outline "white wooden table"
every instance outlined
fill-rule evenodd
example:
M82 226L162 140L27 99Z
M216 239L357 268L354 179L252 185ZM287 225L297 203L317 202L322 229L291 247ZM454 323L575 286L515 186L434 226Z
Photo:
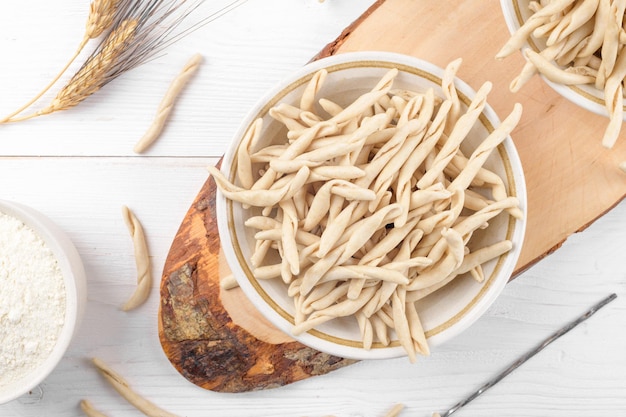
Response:
M273 83L303 65L366 9L373 0L251 0L172 46L165 55L126 74L74 109L18 124L0 126L0 197L32 206L50 217L69 234L82 256L88 276L88 305L78 336L57 369L32 393L0 407L0 416L80 416L79 400L85 397L108 416L141 415L111 389L88 362L97 355L125 376L136 390L169 411L184 416L381 416L394 402L407 405L401 416L425 416L454 404L532 346L609 293L616 292L619 298L591 319L549 347L456 415L463 416L625 416L626 408L626 202L619 205L583 232L571 237L564 246L513 281L483 318L459 337L412 366L404 359L359 363L329 374L277 389L241 394L222 394L200 389L177 374L162 352L157 335L158 288L163 264L174 236L186 212L207 177L205 165L216 163L247 110ZM81 39L88 9L88 1L4 0L0 8L0 116L6 115L38 91L61 68ZM135 155L131 148L146 129L169 82L193 53L202 52L206 61L181 98L170 121L158 142L143 155ZM123 313L119 307L134 289L135 271L132 244L119 210L126 204L139 216L146 230L156 278L150 300L135 312ZM208 1L199 12L208 13L227 4L227 0ZM55 94L50 92L41 103L47 103Z

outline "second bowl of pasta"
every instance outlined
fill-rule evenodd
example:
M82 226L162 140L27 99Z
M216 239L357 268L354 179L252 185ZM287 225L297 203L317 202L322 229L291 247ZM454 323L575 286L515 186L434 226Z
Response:
M504 59L514 53L521 52L527 63L511 81L510 90L519 91L527 81L536 74L540 75L546 83L562 96L573 103L594 113L609 117L609 122L602 138L602 144L608 148L613 147L619 135L622 123L626 118L624 110L626 103L623 92L623 81L626 76L626 51L621 48L626 42L623 32L624 6L611 1L567 0L548 0L539 2L527 0L500 0L501 8L511 36L496 55L497 59Z
M513 273L521 248L525 227L526 194L522 167L510 135L521 115L521 106L515 105L502 123L487 103L490 82L475 91L455 76L461 60L456 60L443 69L413 57L391 53L361 52L338 55L310 63L283 81L258 102L242 124L222 162L221 169L208 169L218 186L216 204L219 231L226 260L242 290L257 309L279 329L314 349L347 358L368 359L408 356L411 362L468 327L491 305Z

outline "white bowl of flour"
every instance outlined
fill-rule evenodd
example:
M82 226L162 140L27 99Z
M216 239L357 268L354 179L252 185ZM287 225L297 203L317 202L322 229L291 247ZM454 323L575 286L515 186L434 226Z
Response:
M68 237L46 217L31 208L15 203L0 200L0 404L10 401L28 392L44 380L57 365L65 353L78 326L86 301L86 282L84 268L78 252Z

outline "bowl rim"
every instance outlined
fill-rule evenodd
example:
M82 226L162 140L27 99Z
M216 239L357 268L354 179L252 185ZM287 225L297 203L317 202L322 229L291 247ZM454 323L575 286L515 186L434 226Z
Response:
M40 212L26 205L6 200L0 200L0 212L18 219L33 230L43 240L53 253L62 272L65 289L66 300L64 324L58 336L56 344L46 359L37 367L17 380L14 384L4 387L0 387L0 404L8 402L17 398L31 390L41 383L56 367L66 352L79 326L84 312L86 301L86 276L83 263L76 248L67 235L54 223L47 217Z
M253 284L249 281L243 268L244 261L233 249L234 232L229 228L230 216L228 205L232 205L218 189L216 195L216 209L219 232L224 254L232 273L247 297L259 312L280 330L301 343L320 351L350 359L383 359L406 356L404 349L399 346L374 348L366 350L361 347L343 344L339 345L327 339L316 336L314 331L295 336L291 332L292 324L273 308L268 306L265 301L259 301L259 294ZM240 124L221 162L221 170L227 178L232 178L233 161L241 138L250 125L256 118L265 113L283 97L276 97L282 91L290 91L298 85L305 83L303 79L313 74L320 69L339 66L354 66L357 62L371 65L377 63L389 67L401 67L417 69L421 72L427 71L435 79L442 77L444 70L427 61L412 56L391 52L369 51L343 53L314 61L293 72L274 86L256 102ZM514 244L513 249L498 261L497 272L492 274L493 278L488 286L483 287L473 301L471 308L462 310L463 316L434 335L428 336L429 344L433 346L444 342L458 334L481 316L500 293L513 271L520 253L525 231L526 221L525 216L522 220L509 219L510 236ZM512 140L509 136L498 149L505 152L508 160L509 176L508 180L520 202L520 207L526 213L526 187L520 158ZM481 115L481 120L485 119L489 125L501 123L492 107L487 105ZM475 91L456 76L455 85L460 95L467 97L475 95ZM520 169L513 169L514 165Z
M583 87L576 85L564 85L550 80L541 73L539 75L545 83L560 95L572 103L585 109L591 112L606 117L610 117L606 108L606 104L604 91L588 85L588 89L598 92L599 97L592 94ZM524 22L520 9L520 0L500 0L500 4L506 25L512 36L516 31ZM529 48L538 53L541 50L532 37L524 43L525 48ZM623 100L624 111L626 111L626 96ZM626 112L622 118L626 121ZM527 58L522 54L526 62Z

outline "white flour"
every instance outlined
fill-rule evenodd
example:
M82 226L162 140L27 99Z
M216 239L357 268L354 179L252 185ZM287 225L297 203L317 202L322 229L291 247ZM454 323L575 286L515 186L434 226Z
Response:
M33 230L18 219L0 212L0 387L10 384L34 369L49 356L56 342L64 321L65 307L65 291L63 278L56 259L45 243Z

